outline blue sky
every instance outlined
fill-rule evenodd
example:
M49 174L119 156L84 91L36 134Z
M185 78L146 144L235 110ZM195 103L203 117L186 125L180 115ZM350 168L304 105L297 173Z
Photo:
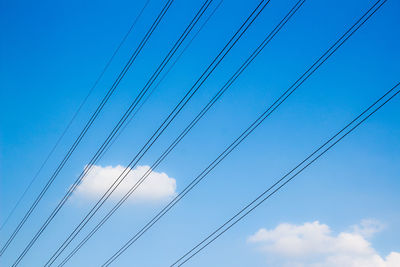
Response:
M253 134L194 190L152 229L115 262L115 266L164 266L173 262L197 242L294 165L396 83L399 77L400 42L398 1L387 2L368 22ZM1 52L0 221L4 220L72 116L145 1L118 1L106 1L38 1L10 1L1 3ZM400 252L400 215L398 207L400 200L400 101L397 97L302 175L191 261L188 266L270 266L271 252L261 251L247 239L262 228L273 230L283 223L299 226L317 221L330 227L333 236L343 232L354 232L352 226L372 219L385 227L365 238L382 258L392 252ZM366 10L372 5L373 1L308 1L207 115L157 169L176 181L176 192L183 188L276 98ZM83 141L15 241L0 260L5 265L12 263L80 172L186 26L203 1L176 1ZM194 82L259 1L225 1L206 26L142 109L100 162L101 166L126 166L130 159ZM139 165L150 165L192 118L288 11L296 1L271 1L267 8L142 161ZM0 234L3 244L78 134L160 9L164 1L152 0L142 17L49 162L15 214ZM162 202L127 203L71 261L69 266L97 266L102 263L162 207ZM81 198L77 195L63 209L22 262L20 266L37 266L45 263L53 251L89 210L95 199ZM288 261L288 255L277 258L274 264L283 265ZM96 221L105 213L104 209L96 217Z

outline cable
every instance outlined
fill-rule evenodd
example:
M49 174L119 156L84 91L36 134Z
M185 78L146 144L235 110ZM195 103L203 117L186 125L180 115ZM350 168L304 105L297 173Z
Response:
M120 79L122 79L126 72L129 68L132 63L147 41L148 38L144 38L141 43L137 48L135 52L132 56L130 60L118 77L97 108L74 143L49 180L43 189L19 224L9 239L3 247L0 252L0 256L1 256L15 237L19 230L23 225L35 208L54 180L61 170L84 136L110 97L119 83Z
M121 134L131 122L132 120L135 116L141 109L154 92L157 89L177 63L196 38L203 29L210 19L221 5L223 2L223 0L220 0L219 2L196 32L187 44L182 50L168 69L164 74L159 80L155 86L150 91L146 97L142 102L140 105L132 115L128 121L123 127L122 129L111 143L106 149L105 154L108 150L118 138ZM101 159L103 155L99 158L99 160Z
M130 27L128 31L122 39L110 58L103 69L98 77L92 86L84 99L81 103L71 119L62 133L54 145L36 173L29 183L25 190L11 210L9 214L1 226L0 232L12 216L15 211L18 207L20 203L30 189L32 185L54 152L76 118L82 108L85 104L95 88L96 88L98 84L102 78L118 52L132 31L150 1L151 0L146 0L145 4L136 17Z
M157 78L162 71L176 52L193 28L210 5L212 1L206 0L203 5L182 34L173 47L154 74L151 78L150 82L148 82L143 90L145 90L141 97L143 97L146 92ZM91 167L95 164L97 160L101 158L107 150L105 150L105 145L102 151L97 155L95 159L88 164L89 168L86 168L82 173L83 176L77 181L71 189L69 193L68 198L78 186L85 175L90 171ZM52 264L60 254L65 249L64 244L67 242L63 242L65 243L55 252L51 258L46 264ZM123 122L128 118L130 113L134 110L132 108L124 119ZM138 109L137 109L133 116L137 113ZM118 131L122 125L118 126L118 127ZM109 143L111 140L110 138L107 142ZM113 137L115 136L116 132L112 136ZM112 141L111 145L114 143ZM118 135L115 137L118 138ZM106 147L109 148L110 146ZM121 129L124 130L124 128Z
M150 79L146 84L137 98L123 116L100 148L84 170L73 185L66 194L59 204L46 221L42 226L35 236L27 246L27 251L29 249L41 234L46 228L51 221L56 215L80 183L84 177L90 170L105 150L105 149L110 142L116 135L118 131L142 98L160 74L186 38L197 23L201 17L210 5L212 1L206 0L203 5L182 34L173 47L161 63L155 72Z
M108 266L116 259L149 229L160 219L177 203L189 192L203 179L223 160L249 135L273 112L298 88L340 47L342 46L344 42L354 34L386 1L385 0L374 10L373 10L382 0L378 0L355 24L351 27L315 62L298 79L270 106L236 139L213 161L193 180L170 202L151 220L115 253L102 265L104 266Z
M125 195L108 213L96 226L73 250L61 263L59 266L63 266L98 230L130 196L152 172L166 157L175 147L197 123L216 102L232 84L238 77L258 55L286 23L305 1L306 0L300 0L281 21L267 36L264 40L228 81L201 111L182 132L162 154L152 165L150 168L138 181Z
M181 260L182 262L177 266L181 266L218 238L260 205L278 191L284 186L317 160L350 133L363 123L371 116L397 95L400 91L399 89L385 101L366 116L348 131L330 145L329 143L337 137L371 109L400 85L400 82L379 99L365 110L348 124L332 137L312 153L300 163L272 185L255 199L248 204L232 217L217 229L199 243L170 266L176 266ZM266 196L265 195L297 169L321 150L328 145L329 146L318 155L272 192ZM217 235L204 245L197 250L195 250L217 233ZM237 217L240 217L228 226L227 225ZM187 255L191 255L183 261L182 261ZM225 229L219 233L218 232L223 229Z
M68 239L75 237L77 233L81 230L94 215L129 173L132 169L156 141L159 137L167 128L170 124L194 95L220 63L239 40L271 0L262 0L231 38L193 85L158 128L139 151L124 170L102 196L95 205L83 219L69 236Z
M67 200L70 197L82 180L91 169L92 167L105 152L105 149L107 146L116 135L118 131L129 117L131 113L139 102L131 106L109 136L102 146L95 155L70 189L65 196L65 197L56 209L50 216L48 222L42 226L40 231L43 232L52 219ZM146 84L141 93L140 99L143 97L174 55L188 35L208 8L212 2L212 0L206 0L201 7L195 16L191 21L187 27L166 56L149 80ZM51 264L60 254L64 249L64 243L55 253L52 257L46 264Z
M109 90L94 113L91 117L78 137L72 146L67 154L62 161L45 186L28 211L15 230L11 236L3 247L0 252L0 256L2 255L26 221L50 186L80 142L110 97L135 60L162 19L174 0L168 0L161 12L145 35L142 40L121 72L118 77ZM20 261L18 259L16 263Z
M110 148L115 142L126 128L132 121L133 119L136 115L141 109L155 91L166 77L172 69L180 59L185 51L187 50L194 40L202 30L212 16L219 7L223 1L224 0L220 0L220 1L210 14L190 40L187 44L182 50L168 69L153 88L150 91L143 100L138 107L130 116L128 120L121 128L116 135L105 149L103 153L97 158L96 162L100 161ZM94 164L96 163L91 163Z

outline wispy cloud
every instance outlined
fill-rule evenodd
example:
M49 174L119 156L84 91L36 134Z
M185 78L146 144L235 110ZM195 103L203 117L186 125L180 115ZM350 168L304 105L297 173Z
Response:
M259 230L253 235L248 238L248 242L257 244L260 250L268 256L268 260L273 261L280 266L294 266L327 267L341 266L344 267L400 267L400 253L396 252L392 252L384 258L377 253L367 239L377 232L383 229L383 225L375 220L363 220L360 225L351 226L352 230L348 232L341 232L336 235L331 231L330 227L317 221L305 223L301 225L297 225L286 223L279 224L275 229L269 230L263 228Z
M166 173L153 171L131 196L128 201L131 203L154 203L166 200L176 195L176 180L168 176ZM80 184L75 192L75 198L86 199L96 199L100 198L123 171L125 167L118 165L114 167L112 166L105 166L105 167L94 165L81 184ZM149 166L139 166L131 170L129 174L110 197L110 200L115 201L119 200L150 168Z
M375 219L363 219L360 224L356 225L354 225L351 227L354 232L359 234L367 238L373 237L372 236L376 233L382 231L385 227L385 225L377 220Z

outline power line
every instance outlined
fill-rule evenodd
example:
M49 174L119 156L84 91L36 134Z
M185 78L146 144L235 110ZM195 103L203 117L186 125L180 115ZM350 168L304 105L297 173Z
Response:
M180 59L200 33L208 22L218 9L221 5L223 2L223 0L220 0L219 2L199 28L197 31L182 50L168 69L153 88L150 91L142 102L129 119L127 123L125 123L123 127L116 137L113 140L104 153L105 154L126 128L131 122L132 120L135 116L140 110L150 97L160 85L164 80ZM101 159L103 155L99 158L99 160Z
M202 16L211 4L212 0L206 0L195 16L171 49L167 54L156 70L153 74L137 97L114 128L102 145L93 157L87 166L79 176L73 185L64 196L57 206L50 215L46 221L39 230L25 249L21 256L23 257L30 248L36 241L59 211L69 198L77 187L81 182L85 175L90 171L92 167L101 156L105 150L107 146L116 135L119 130L128 118L132 112L149 89L163 70L189 34Z
M203 4L192 20L166 56L150 79L146 84L143 89L143 93L141 97L143 97L160 74L177 51L183 42L192 30L202 16L206 11L213 1L207 0ZM89 167L83 171L82 174L74 184L74 185L68 193L68 198L78 186L85 175L89 172L91 168L101 157L106 151L104 145L98 152L93 159L87 166ZM65 248L67 244L64 242L48 261L45 265L51 265L55 261ZM133 110L132 108L124 118L121 124L119 124L117 130L119 130L130 114ZM116 138L119 136L115 134L118 132L116 130L111 137L117 136ZM111 142L111 138L107 142L107 144ZM137 109L133 116L137 113L138 109Z
M142 15L150 0L147 0L137 16L136 17L125 35L120 42L115 50L98 77L81 103L71 119L62 133L54 145L36 173L29 183L28 185L13 207L5 220L1 226L0 231L2 230L14 213L20 204L22 200L30 189L32 185L37 178L48 161L72 124L92 93L94 89L95 89L107 70L118 52L132 31L138 21Z
M145 35L127 63L121 72L118 77L102 100L101 102L79 135L70 149L40 193L12 234L3 247L0 252L0 256L4 253L19 231L29 217L40 201L52 183L66 163L69 158L76 148L106 103L109 99L116 88L131 66L138 55L141 51L171 5L174 0L168 0L161 12Z
M152 172L166 157L207 112L218 100L239 76L258 55L263 49L273 38L301 6L306 0L299 0L296 4L290 11L267 36L264 40L235 73L217 93L210 101L182 132L162 154L152 165L150 168L138 181L95 227L72 251L61 263L59 266L63 266L98 230L119 208Z
M143 95L144 99L139 105L133 112L115 136L109 143L99 156L96 158L96 162L100 161L102 158L119 137L121 134L132 121L133 119L140 110L159 86L180 59L186 50L187 50L194 40L202 30L209 20L214 14L217 9L219 8L223 1L224 0L220 0L220 1L202 24L197 31L186 45L182 50L168 69L164 74L158 81L156 85L151 89L149 85L150 92L146 95ZM89 165L96 164L95 163L89 163ZM89 173L87 172L82 175L86 175ZM159 76L157 75L156 79Z
M67 239L74 238L94 215L130 172L132 169L157 140L175 118L181 111L221 62L243 35L268 4L270 0L262 0L231 38L193 85L188 91L158 128L139 151L124 170L102 196L94 206L73 231Z
M363 118L362 117L380 102L388 96L395 89L400 85L400 83L398 83L359 115L337 133L307 157L295 167L278 180L271 186L243 208L237 213L218 228L185 254L170 266L174 266L176 265L181 266L218 238L232 227L260 205L307 168L349 134L368 119L371 116L396 96L400 91L399 89L371 112ZM306 162L313 157L314 155L315 157L303 167L288 179L280 185L279 184L283 181L290 175L302 166ZM353 125L354 124L354 126L341 136L340 134ZM339 135L340 137L330 145L329 144ZM319 154L315 156L321 150L327 146L329 146ZM356 122L361 118L362 118L357 124ZM275 189L274 189L278 184L279 186ZM272 192L268 194L272 190Z
M108 266L114 261L135 242L149 229L159 220L176 204L202 180L223 160L246 138L270 115L296 90L334 53L383 5L386 1L378 0L361 18L357 20L355 24L348 29L330 48L308 68L306 72L304 73L270 106L237 138L213 161L193 180L170 202L138 232L104 263L103 266Z

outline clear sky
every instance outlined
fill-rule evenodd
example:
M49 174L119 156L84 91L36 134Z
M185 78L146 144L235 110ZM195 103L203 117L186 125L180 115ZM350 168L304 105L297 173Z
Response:
M400 253L400 100L399 96L281 191L188 263L189 266L309 266L317 261L331 267L329 260L346 257L347 263L359 258L379 257L390 267L390 253ZM399 81L400 39L399 1L389 0L364 26L241 145L181 202L115 262L114 266L165 266L170 264L262 191ZM111 1L16 1L1 1L0 100L0 223L4 220L60 135L145 2L121 0ZM374 1L327 1L307 0L298 12L210 111L155 171L154 181L121 208L70 262L68 266L99 266L160 209L170 197L179 192L254 120L268 105L294 82ZM91 207L108 179L126 165L198 77L257 4L257 0L225 0L189 48L100 162L95 172L65 206L23 260L20 266L42 266ZM203 1L175 0L162 22L80 145L18 236L0 260L1 265L10 266L73 182L184 29ZM199 111L296 2L271 0L270 4L139 164L149 166L174 138ZM70 146L114 80L163 5L164 1L151 0L140 20L63 140L14 215L0 233L2 246ZM364 250L358 253L342 250L318 251L311 248L320 246L337 247L345 235L358 239ZM298 254L294 242L292 251L279 245L288 236L309 249ZM117 193L88 226L93 226L118 198Z

